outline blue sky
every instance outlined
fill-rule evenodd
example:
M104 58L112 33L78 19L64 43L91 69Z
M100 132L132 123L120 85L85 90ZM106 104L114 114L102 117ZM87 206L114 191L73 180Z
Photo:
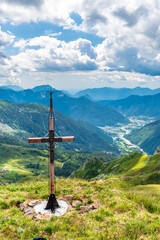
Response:
M157 0L134 0L130 1L124 0L118 1L112 0L61 0L57 1L51 0L1 0L0 11L0 85L11 84L19 85L25 88L30 88L37 85L49 84L58 89L72 90L99 87L133 87L137 86L155 88L160 87L160 24L159 20L160 12L160 6Z

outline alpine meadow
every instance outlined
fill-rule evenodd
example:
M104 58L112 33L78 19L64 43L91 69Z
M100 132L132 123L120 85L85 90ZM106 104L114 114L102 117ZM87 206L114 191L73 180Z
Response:
M160 234L160 85L160 24L159 20L160 12L160 4L155 0L110 1L104 0L55 1L51 0L1 0L0 7L0 240L160 240Z

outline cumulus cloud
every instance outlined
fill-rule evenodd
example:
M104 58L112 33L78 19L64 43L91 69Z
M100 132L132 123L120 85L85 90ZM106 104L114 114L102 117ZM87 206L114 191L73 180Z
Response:
M58 0L60 1L46 0L14 0L2 0L0 6L1 21L9 21L13 24L36 22L43 21L48 22L62 26L69 26L74 25L74 20L70 17L70 13L77 8L79 4L74 1L68 0L70 1Z
M1 80L5 74L8 75L8 62L10 61L10 57L5 53L4 48L9 46L14 40L14 35L13 35L9 32L3 32L0 26L0 72Z
M128 27L131 27L138 23L140 17L143 17L147 15L148 11L144 6L142 6L140 7L135 11L132 13L126 12L128 11L124 8L121 8L119 9L114 12L113 12L115 16L116 16L125 21Z
M86 13L83 23L81 25L81 29L87 32L96 33L97 33L97 29L96 28L100 25L106 25L107 23L107 18L106 16L101 14L97 9L93 9L90 13L90 10L87 15Z
M17 4L19 5L34 6L38 7L41 6L44 2L44 0L1 0L1 2L9 3L10 4L15 4L13 5Z
M97 55L95 49L92 45L90 41L84 39L80 39L67 43L48 36L37 37L32 39L26 40L22 39L14 44L14 47L17 47L21 49L21 53L11 57L11 61L13 66L17 67L22 70L39 71L45 72L56 71L72 71L79 70L83 71L94 70L98 68L98 65L96 61L96 57ZM38 46L38 49L33 48Z
M14 35L13 35L9 32L4 32L1 30L1 26L0 28L0 48L2 48L10 45L13 41L15 37Z
M0 7L1 20L8 20L13 24L45 21L53 24L57 24L65 29L70 29L76 31L81 31L91 33L104 38L103 42L94 48L89 40L79 39L68 43L55 39L56 33L52 33L47 36L43 36L31 39L22 39L14 43L14 47L20 48L20 53L11 57L10 64L17 69L30 69L30 71L73 71L77 70L82 71L90 70L111 71L123 71L144 73L154 75L160 74L160 63L159 59L160 47L160 25L159 21L160 7L157 0L150 1L136 0L129 1L125 0L118 1L114 0L81 0L77 1L69 0L68 1L62 0L57 1L49 0L2 0ZM0 46L6 46L12 42L15 37L8 33L2 34L2 38L0 33ZM76 22L77 16L80 19Z

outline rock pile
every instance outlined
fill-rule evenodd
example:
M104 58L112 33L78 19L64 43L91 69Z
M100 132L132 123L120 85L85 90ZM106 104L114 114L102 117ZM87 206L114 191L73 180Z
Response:
M55 208L55 212L51 212L51 210L45 210L45 209L47 202L47 201L42 200L26 201L19 206L20 210L23 211L24 215L29 218L31 219L40 220L48 220L53 216L55 216L59 217L65 214L70 210L74 210L79 212L81 214L88 212L92 210L98 209L100 206L100 205L96 203L88 204L83 203L83 201L82 199L78 200L74 199L75 198L71 195L67 195L63 197L63 200L57 200L60 207L56 209Z
M65 201L61 200L57 200L60 207L55 209L54 213L53 211L52 213L51 210L45 210L46 204L47 206L47 201L41 200L35 200L30 202L28 201L23 202L25 203L20 204L20 210L23 211L25 216L31 219L44 220L49 220L52 216L56 216L59 217L63 215L69 211L69 206Z

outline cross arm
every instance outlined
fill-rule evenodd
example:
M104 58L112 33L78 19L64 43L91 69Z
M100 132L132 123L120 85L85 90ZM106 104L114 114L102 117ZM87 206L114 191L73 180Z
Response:
M74 141L75 139L75 137L73 136L66 136L64 137L54 137L54 141L57 142L65 142Z
M49 142L49 138L48 137L45 137L41 138L30 138L28 139L28 143L42 143Z
M54 142L65 142L74 141L75 139L75 137L73 136L67 136L63 137L54 137ZM29 138L28 141L30 143L45 143L50 141L49 137L45 137L43 138Z

